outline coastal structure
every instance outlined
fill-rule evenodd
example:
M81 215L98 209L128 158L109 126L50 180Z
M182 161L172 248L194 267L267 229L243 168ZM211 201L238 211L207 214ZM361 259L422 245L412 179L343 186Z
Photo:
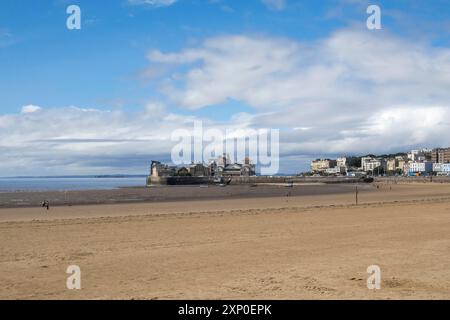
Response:
M228 156L224 155L216 159L210 161L209 166L210 176L217 177L245 177L256 176L256 166L252 162L250 158L246 157L242 163L231 163Z
M158 161L152 161L151 166L151 177L156 178L162 177L166 177L176 175L177 169L176 167L169 167L169 166Z
M210 161L208 165L201 163L192 163L191 165L182 167L170 166L157 161L152 161L150 170L150 174L147 180L147 185L172 184L177 185L179 184L184 185L195 184L206 184L214 182L219 182L228 181L233 178L249 177L256 176L256 167L249 158L244 159L243 163L231 163L228 156L224 155L216 159Z

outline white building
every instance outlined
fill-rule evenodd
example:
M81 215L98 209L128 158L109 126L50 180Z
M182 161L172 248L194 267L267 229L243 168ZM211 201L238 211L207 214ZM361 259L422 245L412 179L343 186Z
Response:
M415 172L413 173L420 172L425 172L425 163L421 162L411 162L410 164L409 162L409 167L408 171L411 172Z
M450 173L450 163L433 163L433 172L435 172Z
M373 171L377 168L381 166L381 161L377 159L375 159L371 157L364 157L362 158L361 159L361 166L362 170L367 172L369 171Z
M410 174L421 173L429 173L433 171L433 163L431 162L410 162L408 165L408 171Z
M346 167L346 163L347 159L346 157L339 157L341 158L337 158L337 167Z
M413 162L415 162L417 159L418 154L419 156L419 150L413 150L409 153L408 154L408 159L412 161Z

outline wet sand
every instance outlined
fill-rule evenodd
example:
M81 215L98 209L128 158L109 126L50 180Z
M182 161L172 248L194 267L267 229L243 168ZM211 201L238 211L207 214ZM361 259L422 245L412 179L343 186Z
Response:
M180 201L234 199L276 197L280 197L285 195L289 192L294 196L303 196L319 194L337 194L353 192L355 187L350 184L307 184L299 186L295 188L286 188L286 185L260 185L255 186L247 185L234 185L225 187L215 186L162 186L146 188L124 188L109 190L61 191L33 192L8 192L0 193L0 208L29 207L36 207L44 200L49 200L52 206L104 204L155 202ZM361 185L361 188L367 188L367 185Z
M64 206L52 207L50 211L35 207L0 209L0 298L5 299L429 299L450 299L450 184L381 185L377 188L370 185L360 186L359 205L355 205L354 186L345 192L302 193L296 188L281 188L280 195L249 197L203 199L112 204ZM79 264L82 274L82 290L66 290L66 267ZM367 266L376 264L382 269L381 290L367 290ZM291 197L284 193L292 189Z

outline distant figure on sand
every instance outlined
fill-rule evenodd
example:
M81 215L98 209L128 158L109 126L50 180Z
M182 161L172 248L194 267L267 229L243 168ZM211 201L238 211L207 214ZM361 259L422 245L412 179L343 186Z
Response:
M42 202L42 207L46 207L47 210L49 210L49 201L45 200Z

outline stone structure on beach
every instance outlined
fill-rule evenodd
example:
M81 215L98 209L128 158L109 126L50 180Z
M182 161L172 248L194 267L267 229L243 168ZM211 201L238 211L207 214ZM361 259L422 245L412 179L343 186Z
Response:
M222 182L231 178L252 177L256 176L256 167L249 158L244 159L243 163L231 163L229 159L225 154L217 159L210 161L208 165L205 165L201 163L194 163L189 166L178 167L176 166L170 166L157 161L152 161L149 175L147 185L172 184L179 184L183 185L190 184L201 184L213 182Z

